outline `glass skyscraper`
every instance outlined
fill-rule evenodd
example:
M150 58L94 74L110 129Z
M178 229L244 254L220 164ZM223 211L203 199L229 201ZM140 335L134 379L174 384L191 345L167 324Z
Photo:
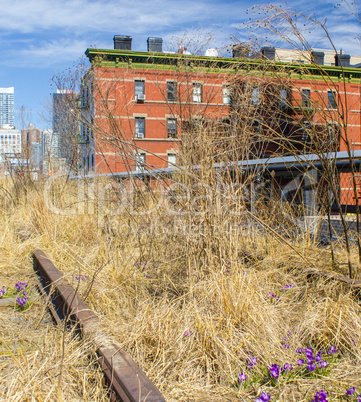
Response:
M14 128L14 87L7 88L0 88L0 128L6 128L4 127Z

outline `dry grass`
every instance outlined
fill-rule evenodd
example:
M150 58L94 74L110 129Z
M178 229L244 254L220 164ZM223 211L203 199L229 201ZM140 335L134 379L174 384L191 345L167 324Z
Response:
M66 275L71 284L78 285L77 276L90 277L80 281L79 290L99 316L107 330L112 333L149 376L169 401L213 401L252 400L262 391L270 392L275 401L309 401L319 389L326 389L335 400L351 386L361 387L361 320L357 295L339 283L307 278L302 269L310 264L321 269L331 269L330 255L326 248L320 249L306 236L284 241L248 219L248 226L236 231L220 224L229 218L224 214L191 216L183 220L185 231L174 231L174 218L160 211L147 215L125 214L107 216L99 209L90 214L82 213L68 217L53 213L46 207L43 191L12 201L5 194L2 199L0 256L1 274L0 285L11 286L18 280L30 282L32 297L31 307L23 313L11 307L1 308L0 399L6 401L107 400L107 395L101 384L101 374L94 362L95 357L91 345L53 326L35 289L36 280L32 272L31 255L34 249L42 249ZM310 346L327 349L334 344L339 350L339 356L326 376L307 376L299 374L282 378L273 388L260 368L273 364L292 363L297 368L296 348ZM253 382L246 388L238 387L237 376L243 372L255 375ZM246 367L250 355L258 357L257 366L251 371ZM338 261L345 263L344 251L340 247L336 252ZM267 296L270 291L280 297L279 301ZM285 335L290 348L286 349L282 344ZM293 288L286 290L285 285L294 284ZM3 183L12 192L11 184ZM95 282L89 290L92 276Z

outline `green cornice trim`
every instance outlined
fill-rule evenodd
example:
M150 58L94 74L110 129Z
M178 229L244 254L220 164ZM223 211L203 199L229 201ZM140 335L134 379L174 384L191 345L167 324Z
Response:
M92 65L96 65L111 68L125 68L148 69L150 65L155 69L174 71L195 71L213 73L236 74L268 75L275 72L292 79L311 80L317 80L338 82L342 82L345 78L348 83L361 83L361 69L352 67L320 66L309 64L304 65L281 62L262 60L238 58L211 57L166 53L152 53L124 50L100 49L88 48L85 53Z

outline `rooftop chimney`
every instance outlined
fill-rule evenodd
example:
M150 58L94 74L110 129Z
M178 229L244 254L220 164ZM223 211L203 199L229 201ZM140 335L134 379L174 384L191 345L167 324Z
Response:
M162 38L156 37L148 37L147 42L148 53L149 52L156 52L161 53L162 51L162 45L163 41Z
M119 35L115 35L113 39L114 41L114 49L123 50L131 50L132 38L131 36Z
M315 64L320 65L324 65L324 59L325 53L320 51L311 51L312 62Z
M335 57L335 65L338 66L346 67L350 67L350 55L342 54L336 54Z
M264 58L271 60L275 60L275 48L273 47L262 47L261 49L261 53Z

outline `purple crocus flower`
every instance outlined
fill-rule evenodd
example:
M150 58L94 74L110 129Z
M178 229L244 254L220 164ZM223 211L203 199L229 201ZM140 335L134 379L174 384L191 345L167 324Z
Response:
M290 289L294 287L294 284L288 284L290 285L285 285L285 287L283 287L287 290Z
M27 297L18 297L16 300L17 303L19 307L25 307L28 299Z
M298 354L302 354L304 351L304 349L303 348L300 348L296 349L296 351Z
M267 392L262 392L257 399L254 400L254 402L266 402L270 401L271 397L270 394L266 393Z
M281 367L281 372L289 371L293 369L292 364L288 363L285 363L283 367L282 369Z
M313 359L314 352L313 349L308 347L309 348L306 348L304 352L305 352L306 357L309 359Z
M268 367L269 374L270 376L276 379L278 378L280 373L279 372L279 365L275 364L273 364L270 368L268 365L267 369Z
M241 383L247 380L248 376L246 374L242 373L240 375L239 373L238 380L240 383Z
M311 402L327 402L328 393L322 390L318 392L317 392L314 398Z
M281 300L280 299L277 295L271 292L270 292L266 295L266 299L267 297L271 297L271 298L276 300L277 301Z
M257 357L252 357L248 359L248 368L251 369L253 368L257 361Z
M329 348L328 354L333 354L337 352L338 352L338 350L335 346L331 345L330 350Z
M346 395L352 396L355 392L355 387L352 387L346 391Z
M183 334L184 337L190 337L188 336L192 335L192 331L188 330L186 330Z
M328 366L328 362L326 361L320 361L318 364L320 368L327 368Z
M361 402L361 394L359 394L357 398L357 402Z
M1 297L6 293L6 289L4 285L0 291L0 297Z
M300 366L304 366L305 364L305 363L304 359L298 359L297 364Z
M307 367L310 372L312 372L317 368L316 364L312 363L309 363Z

